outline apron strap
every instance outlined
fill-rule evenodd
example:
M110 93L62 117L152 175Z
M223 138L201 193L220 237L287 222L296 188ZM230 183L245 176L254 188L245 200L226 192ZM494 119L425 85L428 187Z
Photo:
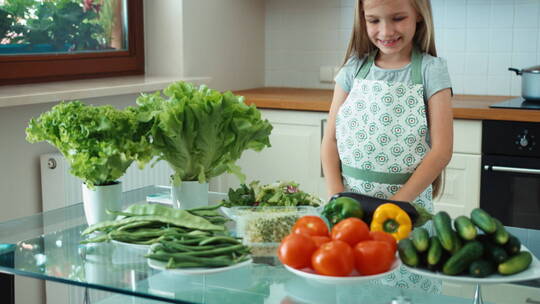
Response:
M365 79L369 72L372 65L373 65L375 57L377 53L377 51L372 51L367 58L363 63L358 71L355 76L356 79Z
M423 84L422 73L421 68L422 70L422 55L418 48L419 47L414 46L412 51L411 62L411 81L415 84ZM371 67L374 63L376 54L377 56L377 51L372 51L363 63L360 68L357 72L355 76L356 79L365 79L369 72Z
M379 172L352 167L341 164L342 175L369 182L373 182L385 184L405 184L410 177L411 177L412 173L393 173Z
M411 80L414 84L418 84L422 85L423 84L422 73L422 55L419 50L418 47L414 46L413 49L412 53Z

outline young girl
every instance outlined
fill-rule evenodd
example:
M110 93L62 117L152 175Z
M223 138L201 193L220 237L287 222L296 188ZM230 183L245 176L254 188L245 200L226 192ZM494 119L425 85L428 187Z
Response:
M451 85L445 61L436 55L431 7L429 0L357 0L354 28L346 56L346 62L336 77L336 83L327 126L321 149L321 157L329 195L344 191L353 191L377 197L416 203L432 211L432 195L439 190L439 177L452 156L453 136L451 98ZM388 283L406 287L415 287L432 292L440 292L440 282L434 282L409 273L403 268L383 279Z

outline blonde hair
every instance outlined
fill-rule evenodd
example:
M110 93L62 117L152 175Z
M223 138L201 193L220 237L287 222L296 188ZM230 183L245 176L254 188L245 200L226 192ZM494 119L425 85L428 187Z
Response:
M417 25L416 31L413 40L415 44L419 47L422 52L427 53L433 56L437 57L434 35L434 29L431 5L430 0L409 0L415 9L421 17L421 21ZM363 4L365 0L357 0L352 33L347 50L344 62L344 65L350 57L355 56L359 58L376 50L376 48L369 39L365 25L366 23L363 8Z
M431 4L430 0L409 0L414 8L421 17L421 21L417 23L416 31L413 39L413 43L420 48L421 52L429 54L436 57L437 55L435 44L433 17ZM377 49L369 39L366 28L366 22L364 14L363 5L365 0L357 0L352 33L344 60L343 65L353 56L361 58ZM444 171L432 182L433 199L442 193L443 187L443 182Z

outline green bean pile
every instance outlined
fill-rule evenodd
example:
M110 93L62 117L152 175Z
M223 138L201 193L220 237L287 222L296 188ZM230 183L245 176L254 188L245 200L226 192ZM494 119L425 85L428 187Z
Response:
M116 220L103 222L92 225L83 231L82 235L88 235L98 232L102 233L80 243L92 243L113 240L134 244L147 245L156 244L151 247L151 253L145 257L167 262L167 268L210 267L219 267L232 265L249 259L249 249L237 239L230 236L224 224L229 220L216 211L221 205L185 210L177 209L157 204L135 204L120 212L115 212L118 216Z
M160 261L167 262L166 268L181 268L204 267L221 267L228 266L248 260L250 252L248 247L244 245L238 240L234 238L226 236L199 236L201 237L186 238L179 240L170 241L166 239L161 240L158 245L152 246L151 253L145 256Z
M217 211L220 205L187 210L181 210L158 204L135 204L120 212L115 212L118 216L116 220L97 223L89 227L83 231L82 235L88 235L95 232L103 232L104 234L98 236L84 241L81 243L89 243L113 240L135 244L142 244L146 245L156 243L167 237L178 237L185 234L196 234L205 233L205 231L222 232L227 232L224 223L228 220Z

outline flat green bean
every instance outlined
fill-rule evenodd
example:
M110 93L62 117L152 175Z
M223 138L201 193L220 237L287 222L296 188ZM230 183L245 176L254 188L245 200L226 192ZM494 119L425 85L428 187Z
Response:
M83 240L80 242L81 244L96 243L108 241L110 239L108 234L101 234L103 235L96 236L96 237L85 240Z
M221 225L217 225L213 224L201 217L195 216L187 212L183 212L181 218L170 218L162 216L135 216L113 221L106 221L95 224L89 227L83 231L83 235L89 234L96 231L101 231L109 229L113 229L120 226L139 221L154 221L181 227L184 227L194 229L212 231L222 231L226 228Z
M154 222L146 221L142 221L138 222L135 222L124 225L117 228L118 231L127 230L134 228L137 228L144 227L153 223Z
M196 208L188 209L188 211L193 212L204 210L215 210L223 206L223 203L218 203L220 204L208 206L204 206Z
M231 237L223 236L216 236L214 237L208 238L200 242L199 245L203 246L203 245L215 243L223 243L240 244L240 242L236 239Z
M192 246L169 241L161 241L160 243L166 251L200 251L214 249L221 247L225 247L230 245L227 244L216 245L198 246Z
M207 250L195 251L184 252L176 253L170 253L171 258L172 257L193 256L212 256L221 255L225 253L230 253L236 251L240 251L242 252L248 250L246 246L245 246L241 244L239 245L235 245Z

